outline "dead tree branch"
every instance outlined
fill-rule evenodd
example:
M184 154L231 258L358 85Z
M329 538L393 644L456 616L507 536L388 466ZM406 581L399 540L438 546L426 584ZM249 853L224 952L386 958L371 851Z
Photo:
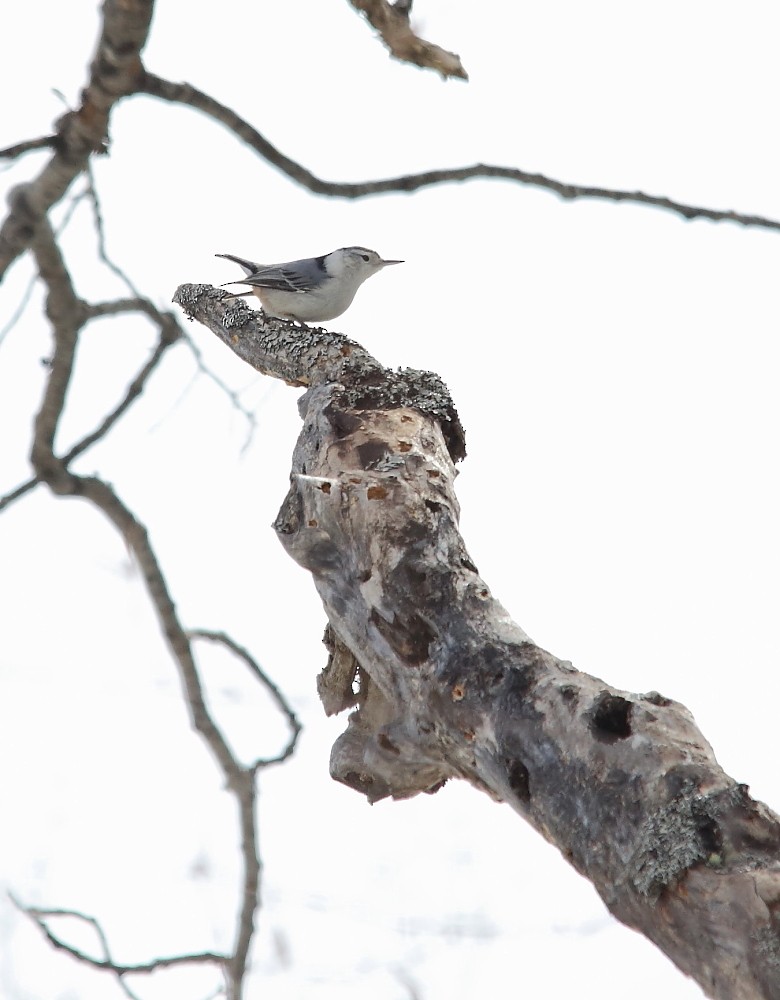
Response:
M29 152L56 147L57 135L49 135L40 137L33 139L20 142L4 149L0 150L0 159L6 159L10 161L18 158Z
M11 263L30 246L38 226L50 208L59 201L75 178L84 170L92 153L105 151L110 113L118 100L134 92L141 69L140 53L147 39L154 4L153 0L104 0L101 33L79 109L65 114L58 122L53 155L35 180L14 189L9 196L10 210L0 229L0 281Z
M565 200L588 198L645 205L672 212L687 220L701 218L716 222L733 222L743 226L780 230L780 221L753 214L695 206L639 191L629 191L568 183L537 173L516 168L485 164L435 170L372 181L354 182L337 182L325 181L279 151L264 136L232 110L188 83L177 84L146 72L137 91L173 103L184 104L202 112L226 127L239 139L292 180L318 195L354 199L389 193L409 193L435 185L479 179L500 179L550 191Z
M214 330L220 316L222 340L256 369L311 386L298 403L304 424L293 457L291 485L274 527L287 553L311 573L337 642L350 653L362 680L358 706L331 752L331 774L371 800L435 791L447 778L460 777L510 805L592 882L612 914L643 933L716 1000L779 1000L780 982L780 819L722 771L687 708L655 692L642 695L616 690L536 646L493 597L470 558L459 533L452 444L452 405L442 384L433 407L427 379L408 378L403 388L354 344L322 330L294 330L304 340L295 366L283 333L263 317L224 307L222 292L188 284L175 293L188 314ZM351 670L345 673L344 705L354 703ZM281 345L278 366L273 363L273 344Z
M46 310L54 335L54 345L44 397L35 420L31 459L35 478L5 499L4 506L36 483L46 483L55 495L81 497L89 501L113 523L136 560L157 618L179 672L192 725L205 742L222 772L226 786L238 806L243 873L242 888L234 949L229 955L198 957L197 961L218 961L225 975L228 1000L240 1000L259 904L261 866L257 850L256 798L255 779L258 768L273 761L256 761L246 768L238 761L207 707L193 653L191 639L181 623L145 526L124 503L114 488L98 476L82 476L73 472L70 462L107 433L138 396L168 347L180 337L179 325L172 315L159 313L146 299L132 299L90 306L78 297L46 214L37 222L31 243L40 276L47 289ZM159 344L120 402L95 431L62 456L56 453L55 440L73 374L79 337L85 324L94 318L138 310L154 319L160 326ZM81 960L120 976L133 971L152 971L166 964L182 964L191 960L183 956L132 967L118 966L107 957L101 961L92 959L56 938L41 917L67 914L91 921L76 911L38 911L37 923L50 941ZM278 691L244 649L223 633L202 633L227 645L265 681L278 705L283 706L293 732L279 759L285 759L292 753L300 726Z
M162 313L147 299L127 299L92 305L80 301L80 307L83 311L83 321L133 312L141 312L158 324L160 332L158 342L148 359L128 386L122 399L94 430L83 437L58 460L66 467L80 455L105 437L132 405L143 393L149 379L161 362L168 348L180 338L182 332L176 318L170 313ZM0 498L0 511L29 492L41 482L38 476L34 476Z
M32 920L47 940L55 949L63 951L78 961L98 970L111 972L116 976L119 986L129 998L138 999L123 980L126 975L148 975L162 969L185 965L208 964L223 968L229 960L228 956L211 952L201 952L185 955L163 957L146 963L132 964L119 964L112 958L105 932L97 919L80 911L69 909L32 907L23 904L10 892L9 897L16 908ZM66 942L49 927L47 920L56 918L71 918L88 924L95 932L103 952L103 959L95 958Z
M468 76L458 55L420 38L410 24L411 0L397 0L395 4L382 0L349 0L352 7L364 15L366 19L377 32L394 58L420 67L433 69L445 79L452 77L468 80Z
M269 758L258 758L251 767L254 772L271 765L283 762L291 756L295 749L302 727L289 703L278 687L261 667L247 649L239 644L224 632L200 629L189 631L189 639L203 639L221 645L230 651L244 663L250 672L267 691L275 705L286 718L290 729L290 736L285 746L280 753Z

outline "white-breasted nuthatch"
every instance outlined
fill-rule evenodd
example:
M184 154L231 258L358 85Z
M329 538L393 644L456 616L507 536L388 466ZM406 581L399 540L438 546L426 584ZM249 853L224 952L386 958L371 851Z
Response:
M255 294L260 301L266 314L273 317L296 320L302 323L327 321L338 317L350 306L359 287L366 279L386 266L404 262L397 260L384 260L374 251L361 247L346 247L322 256L266 266L229 254L216 254L240 265L247 275L243 280L225 283L251 285L249 292L237 293L241 295Z

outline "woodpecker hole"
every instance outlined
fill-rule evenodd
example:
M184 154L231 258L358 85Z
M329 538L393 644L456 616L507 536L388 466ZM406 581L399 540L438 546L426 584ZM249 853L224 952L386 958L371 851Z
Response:
M520 761L516 759L508 762L507 771L508 780L510 787L521 802L526 803L530 802L530 794L529 773L527 767Z
M391 752L396 755L400 755L400 749L384 734L380 733L377 738L378 743L382 748Z
M633 703L620 696L604 694L596 704L591 717L591 729L596 737L602 741L611 742L626 738L632 734L631 719Z
M577 704L579 692L575 686L566 684L559 688L560 693L565 702L572 708Z

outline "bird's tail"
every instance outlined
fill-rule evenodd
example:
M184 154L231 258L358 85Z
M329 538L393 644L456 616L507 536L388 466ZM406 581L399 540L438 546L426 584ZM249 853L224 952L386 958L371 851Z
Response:
M255 273L260 269L261 265L249 260L230 254L215 254L216 257L227 259L239 265L245 272L248 275Z

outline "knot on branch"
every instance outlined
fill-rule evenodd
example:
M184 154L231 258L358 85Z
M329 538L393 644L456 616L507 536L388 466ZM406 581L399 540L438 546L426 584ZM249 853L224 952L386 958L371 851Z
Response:
M413 716L392 702L360 667L358 660L329 626L324 640L331 650L328 664L318 679L318 690L327 714L355 704L359 706L349 717L347 729L335 742L330 756L330 773L333 778L366 796L370 804L385 798L404 799L422 792L432 793L438 790L455 771L443 763L441 751L432 736L433 728L415 722Z

